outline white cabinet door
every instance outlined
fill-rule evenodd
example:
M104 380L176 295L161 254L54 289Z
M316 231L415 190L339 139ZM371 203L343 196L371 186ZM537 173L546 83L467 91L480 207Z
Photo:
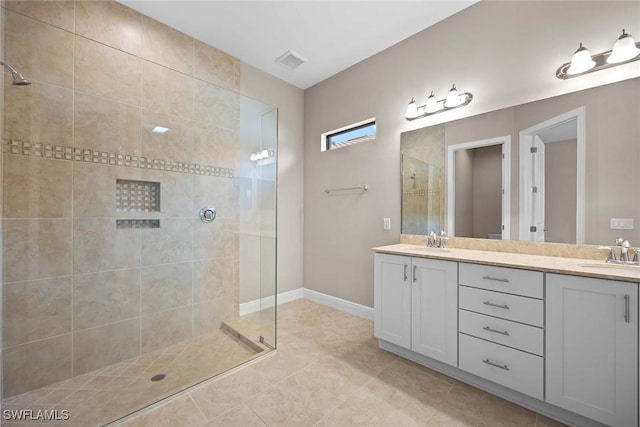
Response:
M458 302L457 289L457 262L418 258L412 258L413 266L412 265L411 306L412 328L411 347L413 351L457 367L457 306Z
M411 345L411 317L410 313L411 307L411 257L376 253L374 263L374 334L378 338L409 349Z
M546 401L611 426L638 426L638 284L599 279L551 274L547 274L546 289Z

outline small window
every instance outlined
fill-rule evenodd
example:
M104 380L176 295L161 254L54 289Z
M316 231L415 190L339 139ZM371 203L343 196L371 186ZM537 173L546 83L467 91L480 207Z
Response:
M321 134L321 151L327 151L371 140L375 140L376 128L375 118L357 123L338 129Z

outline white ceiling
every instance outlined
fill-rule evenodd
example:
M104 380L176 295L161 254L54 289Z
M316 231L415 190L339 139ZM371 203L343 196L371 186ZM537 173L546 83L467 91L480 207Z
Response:
M168 1L118 0L123 4L228 53L253 66L303 89L307 88L387 48L473 4L477 0L457 1L452 0L430 1L249 1L198 1L178 0ZM275 62L278 57L290 49L304 57L307 61L297 68L290 70Z

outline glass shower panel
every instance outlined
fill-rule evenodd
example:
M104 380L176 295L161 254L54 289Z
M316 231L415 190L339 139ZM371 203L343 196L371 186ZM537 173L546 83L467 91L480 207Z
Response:
M0 60L9 63L33 83L29 86L13 86L10 72L4 72L1 96L2 262L2 409L35 409L47 396L60 398L58 407L69 411L70 422L83 426L109 422L261 355L275 347L275 265L277 109L239 95L240 61L151 20L136 19L137 25L154 25L149 37L161 36L156 45L160 51L153 61L125 48L123 42L85 29L121 18L120 4L107 2L55 2L55 18L41 13L50 3L2 2L4 52ZM208 73L185 69L169 61L173 52L161 52L166 41L190 43L184 54L198 55ZM100 22L78 22L102 16Z
M276 201L277 155L277 109L244 97L241 103L241 117L247 118L241 127L242 154L239 163L238 172L240 176L240 224L239 229L240 251L240 313L246 324L251 324L252 338L266 348L275 348L276 344L275 320L276 316Z

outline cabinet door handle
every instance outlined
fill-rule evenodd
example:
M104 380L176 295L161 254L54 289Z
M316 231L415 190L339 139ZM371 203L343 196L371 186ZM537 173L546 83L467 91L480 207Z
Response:
M630 295L626 294L625 293L624 298L625 308L624 319L626 323L630 323Z
M505 309L508 310L510 309L508 305L504 304L505 305L497 304L493 303L489 301L484 301L483 304L488 306Z
M487 280L496 281L507 283L509 283L509 279L505 278L499 278L491 276L485 275L487 276L483 276L483 279Z
M407 272L408 266L407 264L404 264L404 281L406 282L408 278Z
M503 335L508 336L510 335L508 331L503 331L494 329L488 326L484 326L483 329L487 331Z
M413 267L413 282L415 283L417 279L417 274L415 273L417 273L416 269L417 271L417 267L415 264Z
M484 359L483 362L484 363L489 365L495 367L508 371L510 370L508 366L508 365L494 362L489 359Z

